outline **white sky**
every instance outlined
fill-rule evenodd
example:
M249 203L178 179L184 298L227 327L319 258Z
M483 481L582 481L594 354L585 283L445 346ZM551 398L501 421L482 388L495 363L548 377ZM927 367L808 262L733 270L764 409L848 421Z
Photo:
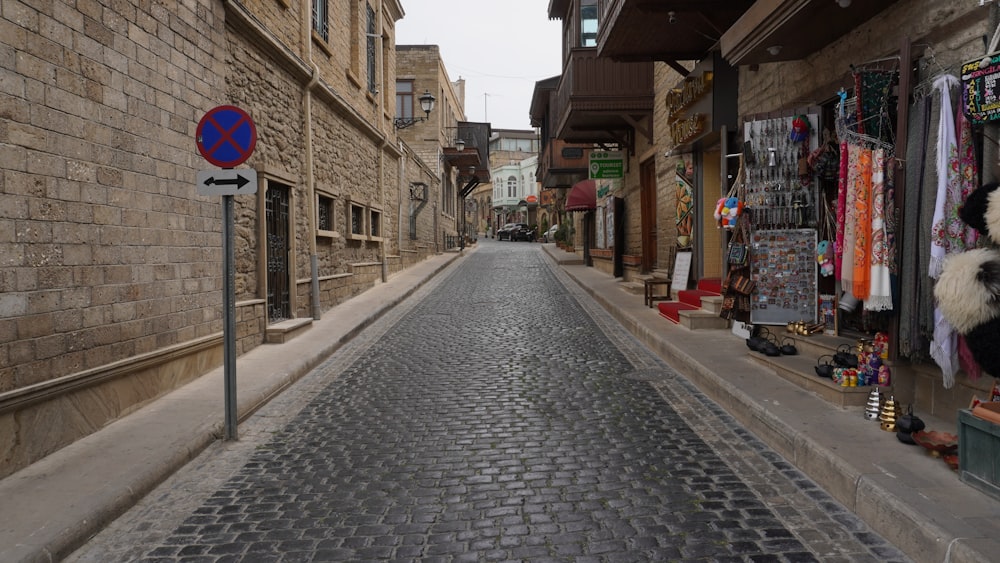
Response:
M549 0L401 0L405 15L396 25L396 44L401 45L438 45L450 79L455 82L460 76L466 80L465 114L469 122L490 122L493 129L531 129L529 111L535 82L561 74L561 20L549 20L547 13Z

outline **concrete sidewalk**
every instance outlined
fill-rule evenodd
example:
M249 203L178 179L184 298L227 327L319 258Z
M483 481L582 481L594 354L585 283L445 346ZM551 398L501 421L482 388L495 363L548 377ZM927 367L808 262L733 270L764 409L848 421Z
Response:
M691 331L673 324L643 305L641 296L628 294L613 277L580 264L579 257L545 243L540 249L636 337L726 409L744 425L917 562L983 562L1000 560L1000 503L964 484L942 461L931 458L920 448L901 444L889 433L863 418L860 409L840 409L790 383L750 359L743 341L726 330ZM67 555L222 435L223 373L221 368L0 482L0 562L54 561ZM324 358L463 255L451 253L433 257L329 311L306 332L282 346L259 346L237 360L239 408L242 417L308 372ZM931 429L954 431L951 426L923 417Z

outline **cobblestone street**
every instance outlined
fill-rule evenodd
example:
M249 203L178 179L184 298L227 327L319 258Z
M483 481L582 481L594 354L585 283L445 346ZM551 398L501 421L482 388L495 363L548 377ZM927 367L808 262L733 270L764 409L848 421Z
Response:
M759 440L631 336L586 295L533 244L488 241L456 263L241 425L239 442L215 444L67 560L75 562L370 561L775 561L802 562L907 561L906 557Z

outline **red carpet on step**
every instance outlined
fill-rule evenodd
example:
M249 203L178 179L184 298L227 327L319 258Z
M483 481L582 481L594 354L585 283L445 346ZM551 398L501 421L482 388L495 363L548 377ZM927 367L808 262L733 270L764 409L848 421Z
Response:
M677 324L679 324L679 312L682 310L693 310L701 308L681 302L669 301L671 302L662 302L657 304L660 315Z
M678 301L663 302L657 305L660 315L679 325L679 312L683 310L695 310L701 308L701 298L704 296L716 296L721 294L721 280L717 278L707 278L698 281L697 289L691 290L682 290L678 292Z
M721 295L722 287L722 280L719 278L705 278L698 281L697 289L710 292L712 294Z

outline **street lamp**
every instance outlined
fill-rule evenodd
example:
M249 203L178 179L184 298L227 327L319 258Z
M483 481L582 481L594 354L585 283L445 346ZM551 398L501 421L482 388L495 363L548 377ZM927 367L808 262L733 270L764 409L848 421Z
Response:
M459 138L455 140L455 147L458 152L463 152L465 147L465 143L463 139Z
M427 89L419 98L421 108L425 113L425 117L418 117L404 118L398 117L394 119L394 125L396 129L403 129L413 125L418 122L425 121L434 107L436 99Z

